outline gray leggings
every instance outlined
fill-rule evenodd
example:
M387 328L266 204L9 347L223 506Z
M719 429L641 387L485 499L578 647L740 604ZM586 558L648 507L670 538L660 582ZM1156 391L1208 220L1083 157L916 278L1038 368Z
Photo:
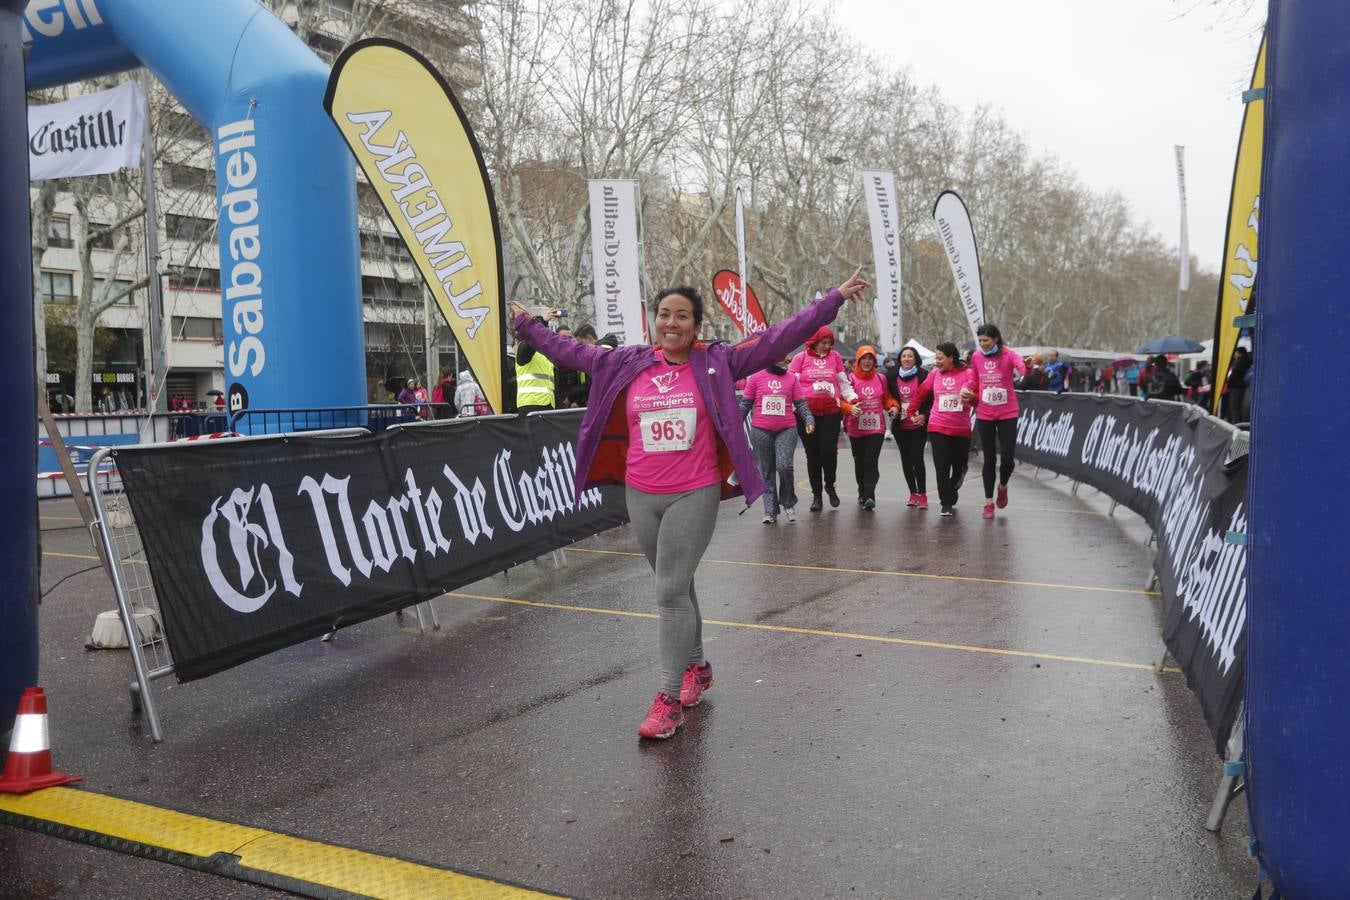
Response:
M711 538L716 520L721 488L719 483L701 489L677 494L651 494L627 486L626 495L628 513L639 542L654 572L659 612L659 629L661 689L678 698L685 666L704 660L701 636L702 619L694 586L694 574Z
M781 508L786 509L795 508L796 502L794 471L794 457L797 444L797 431L791 427L778 431L751 427L751 445L767 488L762 497L766 515L776 516Z

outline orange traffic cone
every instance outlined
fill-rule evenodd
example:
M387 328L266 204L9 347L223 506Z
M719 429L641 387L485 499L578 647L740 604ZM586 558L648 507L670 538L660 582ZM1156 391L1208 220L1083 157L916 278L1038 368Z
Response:
M3 777L0 780L0 792L22 793L81 780L78 776L70 776L63 772L53 771L47 720L47 707L45 695L41 687L30 687L25 689L20 701Z

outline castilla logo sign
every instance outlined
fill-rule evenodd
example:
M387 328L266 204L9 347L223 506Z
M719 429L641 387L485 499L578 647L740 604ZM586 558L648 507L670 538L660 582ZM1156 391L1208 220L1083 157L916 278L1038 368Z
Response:
M742 290L739 275L728 270L719 270L712 278L714 292L720 304L736 324L744 336L767 329L766 318L752 288Z

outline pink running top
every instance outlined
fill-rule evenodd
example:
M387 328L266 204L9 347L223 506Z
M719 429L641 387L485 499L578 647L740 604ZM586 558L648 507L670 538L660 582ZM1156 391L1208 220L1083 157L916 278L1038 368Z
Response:
M970 367L977 377L978 405L976 415L979 420L993 421L1018 418L1019 408L1014 388L1013 372L1025 374L1026 368L1024 361L1015 351L1005 347L998 353L986 357L979 349L974 353Z
M806 398L806 390L793 372L780 375L763 369L747 377L743 393L744 398L751 401L751 423L754 427L772 431L778 431L796 427L795 402Z
M712 426L688 362L671 366L658 348L653 348L657 363L641 371L627 389L626 401L629 437L626 484L648 493L668 494L700 489L721 481Z
M838 402L842 393L846 395L846 369L843 359L837 351L831 350L826 356L820 357L806 351L799 352L789 363L789 372L797 374L804 388L809 407L815 415L827 415L841 411Z
M903 413L907 418L915 413L930 394L935 398L927 420L927 431L956 436L969 436L972 431L969 414L972 404L963 403L960 397L961 389L970 385L973 390L976 380L974 373L968 368L954 369L944 372L934 368Z

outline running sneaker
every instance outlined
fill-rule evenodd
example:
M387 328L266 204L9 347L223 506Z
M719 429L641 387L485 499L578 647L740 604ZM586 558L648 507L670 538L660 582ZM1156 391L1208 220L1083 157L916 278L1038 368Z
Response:
M657 693L645 718L638 728L639 737L654 739L668 739L684 721L683 710L679 699L664 691Z
M996 504L998 508L1006 508L1008 503L1008 492L1007 485L999 485L997 489Z
M770 515L766 514L762 519L762 523L766 525L771 525L776 524L777 518L775 515Z
M786 521L789 523L795 523L797 520L794 507L785 508Z
M837 508L840 504L840 500L833 485L831 485L824 488L829 499L832 508Z
M941 508L940 515L945 517L949 517L954 515L954 510L952 506L942 505Z
M870 511L875 508L876 504L874 499L869 497L863 500L862 505L864 510Z
M686 667L683 677L680 693L680 704L686 708L698 705L701 701L701 694L713 685L713 677L711 665L705 660L703 664L690 664Z
M917 497L917 507L922 510L928 510L928 499L926 494L919 494Z
M983 508L982 518L987 519L995 519L995 507L993 503L987 503Z
M918 493L911 492L907 501L907 507L916 507L918 504Z

